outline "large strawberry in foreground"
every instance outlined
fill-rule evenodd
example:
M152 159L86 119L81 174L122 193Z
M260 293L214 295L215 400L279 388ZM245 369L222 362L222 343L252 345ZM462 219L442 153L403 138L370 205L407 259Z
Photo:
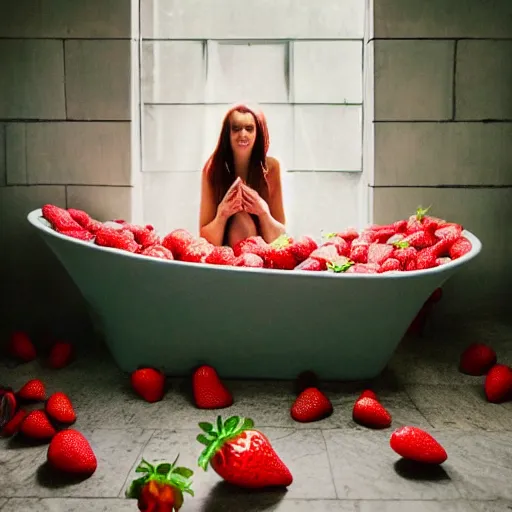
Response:
M390 446L395 452L404 458L422 463L431 464L442 464L447 458L447 454L445 450L437 440L427 432L417 427L411 426L406 426L396 429L392 434L390 440Z
M199 423L200 428L205 432L197 436L197 440L206 446L198 460L198 465L206 471L209 462L216 473L227 482L240 487L253 489L271 487L288 487L293 481L292 474L277 454L266 436L254 428L252 419L235 416L229 418L223 423L220 415L217 419L217 429L210 423Z
M167 512L179 511L183 504L184 500L183 493L187 493L194 497L190 479L193 474L191 469L184 467L176 467L178 456L172 464L165 462L154 466L143 459L137 467L135 471L139 473L145 473L144 476L132 481L126 493L127 498L138 499L138 508L140 511Z

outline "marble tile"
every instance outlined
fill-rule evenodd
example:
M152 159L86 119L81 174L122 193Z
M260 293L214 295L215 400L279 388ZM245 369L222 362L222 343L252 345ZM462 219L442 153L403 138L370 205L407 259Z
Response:
M509 432L493 432L471 433L462 436L459 432L438 432L435 436L448 452L448 459L444 464L453 476L454 483L464 499L471 500L505 500L512 501L512 488L510 484L512 477L512 437Z
M5 498L0 498L0 508L1 510L3 506L7 503L7 499Z
M494 500L490 501L473 501L469 502L476 512L510 512L512 509L512 501L498 500Z
M37 512L133 512L134 508L134 502L128 499L114 498L97 498L93 499L81 498L12 498L1 512L28 512L32 511Z
M289 468L294 478L293 484L287 489L285 499L335 499L336 495L330 471L326 448L320 431L268 428L260 430L268 436L275 450ZM200 445L195 439L200 430L157 430L141 454L148 462L155 461L173 460L180 453L179 463L194 470L193 482L196 498L213 504L217 500L222 500L228 496L239 498L247 494L243 491L231 488L222 483L220 478L209 466L206 472L197 467L197 460L202 450ZM123 495L133 478L138 459L128 476L122 491ZM276 498L276 492L263 492L268 499ZM206 421L209 415L204 415ZM210 510L208 504L205 509Z
M402 465L401 459L389 446L389 432L366 432L338 430L325 430L323 433L326 443L337 493L340 499L394 499L449 500L459 498L460 495L452 480L452 469L449 465L427 475L422 475L420 479L417 475L411 476Z
M512 410L508 411L499 404L490 403L486 400L483 389L483 378L478 378L474 380L482 382L482 385L459 386L455 387L449 386L414 385L407 386L407 392L416 406L432 425L435 428L455 428L459 430L497 430L512 429Z
M152 435L152 431L139 429L116 430L100 429L89 430L80 428L77 421L76 427L88 438L98 460L98 467L95 473L89 478L73 485L68 482L56 481L46 463L47 445L25 448L18 448L15 438L9 441L11 448L0 452L0 459L7 470L7 481L2 491L5 496L28 497L36 495L42 497L116 497L122 486L128 472L139 456L143 448Z
M472 503L460 500L446 501L425 501L409 500L397 501L393 500L387 501L361 501L359 505L359 512L410 512L413 510L419 512L474 512L475 510Z
M281 493L267 493L263 494L257 493L243 494L244 512L359 512L357 502L353 501L329 500L300 500L284 499ZM192 500L186 503L188 511L195 512L240 512L240 496L231 496L223 494L221 498L208 500Z

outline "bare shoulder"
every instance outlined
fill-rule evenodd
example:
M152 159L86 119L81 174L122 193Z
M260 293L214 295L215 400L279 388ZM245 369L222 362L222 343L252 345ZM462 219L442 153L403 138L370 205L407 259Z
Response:
M278 160L276 158L268 156L267 159L267 164L269 179L274 180L279 180L280 178L280 164Z

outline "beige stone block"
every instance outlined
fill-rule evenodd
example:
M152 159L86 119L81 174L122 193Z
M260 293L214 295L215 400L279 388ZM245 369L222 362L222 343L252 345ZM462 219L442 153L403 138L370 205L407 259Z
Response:
M0 76L0 118L9 119L65 119L64 65L63 54L63 42L56 40L32 40L0 40L0 61L2 65Z
M512 2L508 0L459 0L455 1L441 0L374 0L374 37L380 38L512 38Z
M453 102L453 81L454 51L455 43L450 41L377 40L372 42L374 49L375 115L375 120L446 120L452 118Z
M58 184L131 185L131 161L130 122L125 122L57 122L53 123L26 123L26 142L25 149L26 155L27 177L29 184ZM8 144L7 149L8 163L9 165L11 151L19 151L17 145L13 148ZM14 171L7 167L8 176Z
M456 120L512 119L512 41L477 41L463 40L458 42L457 51L456 84L455 96L456 100Z
M512 185L512 154L510 147L512 136L512 123L375 123L375 185Z
M129 120L131 116L130 107L131 69L130 40L71 40L65 42L67 119L90 120Z

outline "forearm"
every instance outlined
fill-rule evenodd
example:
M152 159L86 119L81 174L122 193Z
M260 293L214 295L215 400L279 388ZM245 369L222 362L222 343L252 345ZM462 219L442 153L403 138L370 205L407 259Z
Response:
M267 213L259 216L259 221L263 239L268 243L270 243L280 236L286 232L285 225L281 223L274 219L270 213Z
M204 226L200 230L200 236L204 238L212 244L218 246L222 245L224 239L224 235L227 221L227 218L217 215L210 223Z

